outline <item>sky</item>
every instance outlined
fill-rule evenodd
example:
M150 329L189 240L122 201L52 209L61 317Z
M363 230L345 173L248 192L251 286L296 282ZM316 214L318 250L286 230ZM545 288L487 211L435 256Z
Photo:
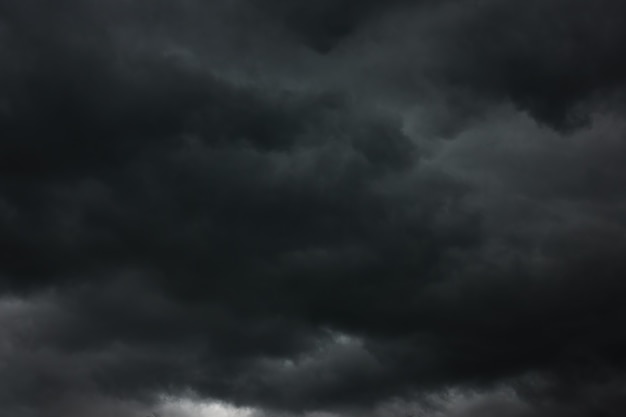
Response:
M618 417L626 414L626 47L626 2L620 0L5 0L0 1L0 417Z

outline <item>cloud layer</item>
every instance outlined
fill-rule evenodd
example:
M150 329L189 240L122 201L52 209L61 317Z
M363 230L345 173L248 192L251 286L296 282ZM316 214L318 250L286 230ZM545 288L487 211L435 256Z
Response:
M30 0L0 5L0 367L0 410L12 416L197 415L295 416L412 415L435 417L510 416L521 417L618 415L624 408L626 233L624 85L625 7L619 0L581 1L291 1L234 0L163 2Z

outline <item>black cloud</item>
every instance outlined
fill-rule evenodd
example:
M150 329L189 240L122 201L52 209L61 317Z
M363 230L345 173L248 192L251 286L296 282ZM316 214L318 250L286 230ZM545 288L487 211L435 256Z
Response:
M529 416L608 413L623 409L625 292L624 135L622 88L623 5L605 0L592 7L582 1L508 2L255 2L242 0L143 4L65 1L49 5L36 1L2 5L0 23L0 124L0 354L0 408L14 415L144 414L161 403L164 395L190 395L256 408L257 415L325 411L348 415L375 410L394 416L392 403L409 412L411 400L428 408L429 397L449 388L487 394L468 405L448 401L439 412L461 416L499 414ZM515 393L515 400L501 400L496 391L503 384Z

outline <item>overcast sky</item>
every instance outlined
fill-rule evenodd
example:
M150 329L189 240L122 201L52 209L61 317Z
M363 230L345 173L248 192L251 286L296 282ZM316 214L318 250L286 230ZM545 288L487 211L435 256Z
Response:
M590 417L618 417L626 412L626 1L615 0L1 0L0 5L0 417Z

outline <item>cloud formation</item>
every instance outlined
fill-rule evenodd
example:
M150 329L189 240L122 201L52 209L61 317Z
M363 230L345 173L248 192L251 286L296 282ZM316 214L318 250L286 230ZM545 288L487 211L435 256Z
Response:
M582 1L334 1L190 0L172 3L31 0L0 5L0 196L0 409L11 416L199 416L211 414L258 416L334 416L523 417L619 415L624 410L626 261L624 77L625 6L618 0Z

